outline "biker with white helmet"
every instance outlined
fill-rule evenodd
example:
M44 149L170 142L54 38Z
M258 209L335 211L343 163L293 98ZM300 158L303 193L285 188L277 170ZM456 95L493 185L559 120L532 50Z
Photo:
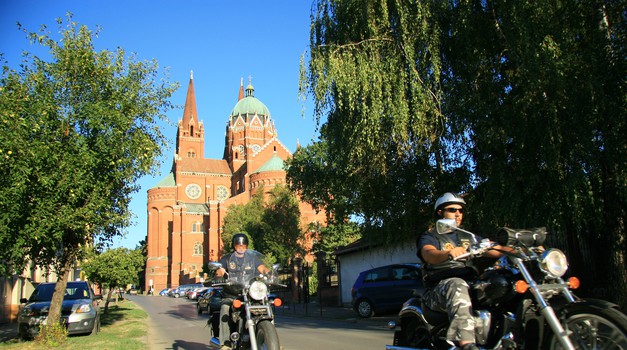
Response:
M466 253L476 238L480 242L481 237L474 237L464 232L455 230L445 234L439 234L434 227L421 235L416 242L418 256L423 262L423 276L427 289L422 298L423 302L430 309L447 313L450 323L447 334L447 340L455 344L464 350L480 349L475 345L475 327L468 285L466 279L472 278L476 273L470 261L465 262L454 259ZM454 219L457 227L461 227L466 205L464 197L452 192L447 192L437 199L434 206L434 214L437 219ZM500 257L500 253L496 251L491 251L485 256L494 257Z

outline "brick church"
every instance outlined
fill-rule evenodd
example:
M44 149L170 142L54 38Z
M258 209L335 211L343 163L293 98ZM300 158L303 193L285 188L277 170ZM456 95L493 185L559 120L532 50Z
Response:
M193 76L191 74L182 119L178 123L175 153L171 172L147 192L147 203L148 221L145 290L149 290L151 283L156 291L186 283L193 283L202 281L202 267L205 262L218 260L224 248L221 239L221 228L228 206L235 204L246 204L255 193L261 189L268 193L276 184L285 184L286 174L282 164L292 154L280 141L268 108L254 96L254 89L250 82L244 91L243 80L240 84L238 100L228 117L226 125L224 154L222 159L209 159L204 157L204 125L197 113ZM325 223L325 213L316 213L308 204L300 202L301 226L305 231L310 223Z

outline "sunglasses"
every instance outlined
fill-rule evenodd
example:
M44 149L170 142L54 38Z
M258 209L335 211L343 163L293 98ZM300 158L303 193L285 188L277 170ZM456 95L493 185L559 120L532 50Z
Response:
M463 214L464 212L464 208L444 208L443 211L450 213L455 213L459 211L460 214Z

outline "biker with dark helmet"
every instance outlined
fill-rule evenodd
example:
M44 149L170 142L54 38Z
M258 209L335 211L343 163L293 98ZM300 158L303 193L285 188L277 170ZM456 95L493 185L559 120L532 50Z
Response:
M477 236L473 238L471 235L457 230L444 234L440 234L433 228L417 238L417 255L423 262L423 276L427 290L422 297L423 303L430 309L447 313L450 323L447 334L447 340L455 344L464 350L470 350L479 349L475 344L474 318L472 316L472 305L469 293L469 286L465 279L472 278L476 271L469 263L453 259L468 252L468 248L476 241L481 241L481 237ZM457 227L461 226L466 205L465 200L459 195L448 191L438 198L434 206L434 214L436 219L454 219ZM500 257L501 253L493 250L484 256L495 258ZM494 248L503 248L499 245Z
M248 250L249 240L245 233L236 233L232 238L231 242L232 252L223 256L219 261L223 267L216 271L216 277L224 277L226 272L232 279L234 277L244 279L249 278L258 273L265 274L271 271L262 262L259 255L254 252ZM223 297L220 312L220 331L219 337L221 350L230 350L230 310L233 300L238 296L237 292L228 290L230 288L224 288L223 293Z

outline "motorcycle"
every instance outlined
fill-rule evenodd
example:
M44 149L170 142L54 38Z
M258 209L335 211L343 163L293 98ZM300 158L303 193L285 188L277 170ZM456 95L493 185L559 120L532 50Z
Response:
M545 249L542 245L546 237L546 229L520 230L502 228L497 232L498 245L510 247L513 251L495 248L496 244L486 239L478 243L475 235L456 226L454 219L441 219L436 222L436 229L439 234L445 234L457 230L471 235L475 239L468 252L457 258L467 260L480 257L489 250L497 250L503 254L493 265L488 267L476 278L468 282L474 312L476 344L481 348L490 349L623 349L627 349L627 316L620 311L617 305L599 299L580 299L571 291L579 287L579 280L575 277L561 279L569 267L565 254L557 249ZM386 345L386 350L417 349L450 349L455 347L445 339L449 323L447 314L427 308L418 294L406 301L398 315L398 322L391 321L387 327L395 329L393 345Z
M224 283L214 283L213 286L221 287L230 294L238 296L232 302L229 317L231 348L240 350L249 349L255 350L259 349L280 350L279 339L274 322L273 306L280 306L283 301L279 298L274 298L271 303L268 298L269 292L269 287L275 286L286 287L277 282L276 273L280 265L275 264L268 275L256 273L248 275L231 273L226 273L227 279ZM211 314L208 323L212 330L211 344L220 348L219 331L220 319L220 311ZM216 270L223 267L219 262L210 262L209 269ZM261 254L249 249L245 254Z

